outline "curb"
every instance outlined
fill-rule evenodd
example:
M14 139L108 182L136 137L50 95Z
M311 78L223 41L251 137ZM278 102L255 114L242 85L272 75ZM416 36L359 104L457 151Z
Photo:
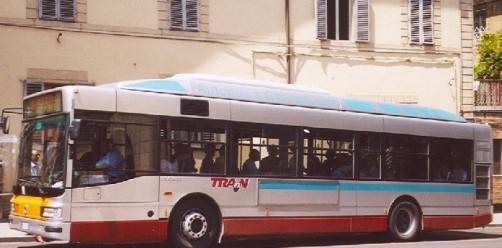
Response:
M25 237L0 237L0 243L17 242L34 242L35 240L33 236L28 236L28 235Z

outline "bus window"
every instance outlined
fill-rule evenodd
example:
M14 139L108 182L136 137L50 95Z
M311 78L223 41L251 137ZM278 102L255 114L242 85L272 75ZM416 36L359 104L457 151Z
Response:
M353 178L353 156L354 152L353 139L353 132L334 130L317 130L314 129L304 132L304 141L305 151L303 156L306 165L305 176L322 177L347 178Z
M384 179L411 180L427 180L428 163L427 152L428 144L428 140L424 138L402 135L387 135L385 138L385 148L384 146L385 154L383 160L383 175Z
M250 175L281 176L296 176L298 163L296 156L297 147L296 136L296 128L258 124L235 124L234 130L235 144L236 149L234 162L235 174Z
M360 179L380 179L380 159L381 149L380 134L364 132L359 135L358 160L358 171Z
M166 119L161 122L161 133L166 133L167 135L161 136L161 173L179 173L192 174L196 173L203 174L224 174L226 162L226 144L226 127L225 123L217 121L185 120L172 119L170 120Z
M80 137L74 141L74 172L73 185L78 187L98 184L115 183L131 179L135 177L156 174L156 168L154 164L155 145L154 147L155 117L146 117L138 115L122 114L107 114L92 112L77 112L77 117L85 120L83 123ZM108 164L104 168L102 164Z
M432 181L464 182L472 182L472 169L473 147L472 141L466 140L444 139L437 139L431 139L430 146L430 160L431 162L430 177Z

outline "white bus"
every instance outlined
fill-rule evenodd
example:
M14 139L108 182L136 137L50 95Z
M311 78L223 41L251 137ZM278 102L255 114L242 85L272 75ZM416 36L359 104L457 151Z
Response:
M177 247L206 247L227 237L271 235L299 235L368 232L388 232L394 241L411 241L422 231L449 229L467 229L488 225L492 219L490 180L492 164L492 140L490 126L469 123L463 118L444 111L415 105L394 104L337 97L325 91L295 86L198 74L179 74L170 78L128 81L100 86L66 86L31 95L24 99L24 114L17 171L17 183L14 187L10 220L10 228L52 239L83 243L151 243L167 240ZM104 169L98 161L110 148L116 153ZM41 168L33 175L33 161Z

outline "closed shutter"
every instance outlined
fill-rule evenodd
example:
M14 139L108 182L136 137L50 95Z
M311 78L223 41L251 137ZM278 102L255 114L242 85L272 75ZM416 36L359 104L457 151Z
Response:
M357 27L356 25L357 31L356 39L357 41L368 42L369 40L370 17L369 10L369 1L371 0L356 0L356 9L355 7L356 13L356 21Z
M186 2L186 12L185 10L186 16L186 24L185 29L188 30L198 30L199 28L199 3L198 5L199 0L185 0Z
M44 90L44 83L42 82L38 82L27 80L24 82L23 96L27 96L35 93L40 92Z
M75 0L60 0L60 9L59 7L60 19L63 20L75 20Z
M76 14L76 4L75 0L39 0L39 14L40 18L60 20L69 21L74 21Z
M433 0L423 0L423 12L422 10L423 18L423 27L422 25L423 31L423 43L426 44L433 44Z
M197 31L199 28L199 0L170 0L170 11L169 9L170 16L170 28L174 29L187 30L193 30Z
M433 0L410 0L409 3L410 29L410 44L433 44Z
M317 38L319 39L326 40L327 38L327 0L317 0L316 4L317 24Z
M39 3L39 14L40 18L46 18L53 19L57 19L57 9L56 4L57 0L40 0Z
M171 0L170 3L170 27L176 29L183 29L183 0Z

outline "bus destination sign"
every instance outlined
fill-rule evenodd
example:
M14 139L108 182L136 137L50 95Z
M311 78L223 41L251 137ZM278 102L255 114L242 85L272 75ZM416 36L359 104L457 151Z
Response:
M29 98L24 101L23 114L24 118L30 118L42 115L45 115L60 112L62 111L62 95L61 91L56 91Z

